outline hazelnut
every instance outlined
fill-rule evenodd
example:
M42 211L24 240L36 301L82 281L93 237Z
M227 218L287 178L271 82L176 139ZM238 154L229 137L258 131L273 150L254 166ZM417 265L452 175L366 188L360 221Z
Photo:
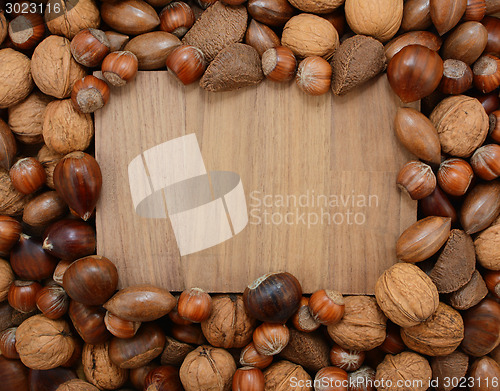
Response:
M99 389L110 390L116 389L124 385L128 378L128 370L120 368L111 361L109 354L109 343L102 343L104 344L94 345L85 344L82 353L82 361L84 374L87 380Z
M299 365L294 364L288 361L280 361L267 368L264 372L266 390L273 391L289 391L293 381L293 383L298 384L292 389L295 391L310 391L311 389L312 380L308 373Z
M325 94L329 89L331 84L332 68L328 62L321 57L315 56L310 56L301 61L298 67L296 77L296 82L300 89L306 93L315 96Z
M253 342L248 345L241 351L239 363L243 366L247 366L254 367L261 369L265 369L267 367L271 364L273 360L273 356L264 355L259 353L256 349Z
M180 378L183 386L186 391L197 391L205 389L207 390L228 391L231 387L232 378L236 370L236 365L231 354L224 349L214 348L210 346L201 346L196 349L187 355L180 369Z
M472 181L474 174L472 167L465 160L457 158L450 158L441 163L437 175L437 181L441 189L452 196L463 196L467 191Z
M319 56L328 59L331 57L339 45L339 36L334 26L325 19L316 15L303 13L293 17L285 24L282 36L281 44L291 49L295 55L302 58L310 56Z
M49 319L43 315L35 315L24 321L18 328L16 334L16 348L20 356L21 361L29 368L39 370L45 370L58 367L68 361L73 354L75 343L70 333L70 328L66 321L62 320L53 320Z
M62 35L69 39L71 39L80 31L86 28L95 28L99 27L100 21L100 17L99 10L93 0L80 0L76 2L69 2L62 0L49 0L46 7L45 18L48 29L53 34Z
M345 310L343 318L338 323L328 326L328 334L337 344L346 349L355 350L370 350L380 345L384 342L386 334L386 317L377 305L375 298L366 296L350 296L345 298Z
M41 42L36 48L32 57L31 70L33 79L37 86L43 93L62 99L70 96L74 83L85 76L85 69L72 58L70 47L70 41L63 37L52 35Z
M395 356L391 355L387 355L381 364L377 368L375 380L386 384L390 381L394 385L400 382L404 386L396 388L402 390L423 391L428 389L432 375L432 370L428 362L424 357L412 352L404 352ZM380 390L388 390L392 388L380 388ZM404 384L406 380L408 383Z
M22 313L29 313L33 312L36 308L36 297L38 293L42 288L42 287L39 283L35 281L15 280L10 286L8 293L8 301L11 307Z
M388 318L393 322L403 327L410 327L418 324L426 320L437 310L439 302L439 295L436 287L430 278L418 267L409 263L398 263L385 271L378 280L375 287L375 294L378 304ZM407 281L412 281L412 284L408 284Z
M5 256L9 255L11 249L18 241L22 232L22 227L20 222L13 218L8 216L0 215L0 256ZM0 302L2 301L0 298Z
M487 54L482 56L474 63L473 70L473 76L474 86L483 93L488 93L496 89L500 84L500 59L491 55Z
M281 46L280 46L266 50L262 55L262 69L266 78L276 82L285 82L293 79L294 78L297 66L297 62L293 53L288 47Z
M36 306L47 318L52 319L58 319L67 313L69 305L69 299L66 293L62 287L54 283L51 283L43 288L37 293L36 300Z
M174 1L174 2L167 4L160 14L160 29L167 32L171 33L179 38L182 38L195 22L195 16L190 6L182 1Z
M23 13L12 20L9 24L9 37L13 45L17 48L23 50L28 50L34 48L43 38L45 34L45 24L42 16L36 13Z
M315 390L320 391L346 391L349 389L347 387L348 375L346 371L337 367L328 366L323 368L317 372L314 381L315 386ZM320 386L316 386L317 383Z
M359 369L363 363L365 356L365 351L356 351L342 348L341 346L335 344L330 351L330 358L332 365L339 368L350 372Z
M475 173L481 178L487 180L492 180L498 178L500 175L500 145L496 144L489 144L483 146L476 150L472 156L470 161Z
M399 188L407 193L410 198L417 200L427 197L433 192L436 186L436 177L430 166L419 161L410 161L402 167L398 175L396 182Z
M110 52L110 43L106 34L101 30L91 28L87 28L77 33L71 42L70 47L73 58L80 64L87 67L97 67Z
M98 306L88 306L77 302L73 300L71 300L69 308L69 316L76 330L85 343L95 345L103 343L110 339L111 335L106 328L104 320L105 314L105 310Z
M0 351L2 355L6 358L15 360L20 358L15 347L17 327L12 327L0 332Z
M122 87L135 78L138 70L138 59L132 52L126 51L119 51L108 54L103 61L101 69L104 77L110 84L116 87Z
M345 306L344 299L341 293L333 290L319 290L312 294L309 300L309 307L311 314L316 321L322 324L328 325L337 323L341 320L344 313Z
M256 351L263 355L275 355L281 352L289 342L290 334L288 327L285 325L269 323L264 323L256 328L253 334L253 341Z
M199 323L209 318L212 310L212 300L209 294L199 288L192 288L182 292L178 300L177 309L180 316L194 323Z
M23 54L12 49L8 48L0 50L0 62L2 65L0 71L0 108L6 108L14 105L20 102L28 96L32 90L34 85L31 70L30 71L31 62L29 58Z
M55 152L62 154L67 154L74 151L83 151L88 147L94 135L94 127L92 119L89 114L83 114L75 109L70 98L63 100L57 100L49 103L46 109L43 127L43 135L46 145Z
M443 75L439 87L440 91L446 94L458 95L463 93L472 87L473 75L471 68L463 61L452 59L448 59L444 61L443 68L444 66Z
M237 369L233 377L232 384L232 391L243 391L251 389L255 391L264 391L265 383L264 376L261 370L257 368L253 367L244 367Z
M13 186L20 192L23 194L29 194L33 193L44 185L46 180L46 173L41 163L35 158L29 157L18 160L11 168L9 172Z
M255 327L256 321L249 316L245 309L242 296L231 294L229 295L218 295L213 297L212 302L212 312L209 318L201 323L202 330L205 337L210 344L216 347L231 348L238 348L246 346L252 339L252 335Z
M104 322L109 332L115 336L119 338L124 339L132 338L137 332L142 322L135 322L124 320L115 315L112 314L107 310L104 318Z
M108 85L102 80L92 75L89 75L75 83L71 96L72 103L77 110L83 113L92 113L100 109L108 102L110 93Z
M200 78L206 70L206 64L203 53L201 50L193 46L183 45L176 48L170 53L166 59L166 65L169 71L170 71L185 85L191 84Z
M345 0L345 9L346 19L349 26L355 33L372 36L382 42L390 40L396 33L400 27L403 15L403 0L377 0L367 3L362 0Z
M13 215L13 216L22 214L24 207L29 200L29 198L15 189L13 185L8 172L0 168L0 214Z
M144 383L144 390L149 391L179 391L183 390L181 382L179 376L179 372L178 368L171 366L161 366L152 369L146 376Z
M303 297L301 300L300 306L296 313L292 316L292 322L294 326L298 331L305 332L311 332L318 329L322 325L314 319L309 309L309 298Z

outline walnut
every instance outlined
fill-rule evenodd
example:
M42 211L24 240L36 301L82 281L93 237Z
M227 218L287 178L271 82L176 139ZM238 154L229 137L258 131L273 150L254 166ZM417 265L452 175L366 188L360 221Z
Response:
M45 15L47 27L52 34L61 35L71 39L80 31L86 28L98 28L100 24L100 15L99 10L93 0L48 0Z
M388 41L395 35L399 28L402 20L403 12L403 0L373 0L369 1L363 0L345 0L345 9L346 19L349 26L355 33L360 34L369 35L383 42Z
M290 0L289 3L296 8L302 11L307 12L318 14L323 14L328 13L333 11L339 7L343 4L345 0Z
M73 88L74 83L86 75L85 69L73 59L70 49L70 41L63 37L52 35L41 42L34 51L32 58L31 69L34 81L40 90L44 93L60 99L69 97Z
M48 104L46 109L43 126L43 137L46 145L51 149L58 153L65 154L76 151L83 151L88 147L94 134L94 128L92 118L89 114L84 114L77 111L74 107L71 100L57 100Z
M17 153L17 144L14 136L8 125L0 118L0 167L9 170L13 163Z
M381 364L377 366L375 381L382 385L377 387L377 391L424 391L428 389L432 375L432 371L428 361L424 357L412 352L404 352L398 355L387 355Z
M185 390L190 391L210 390L211 391L231 391L232 377L236 369L235 361L232 355L224 349L215 348L205 345L199 347L187 355L180 369L180 378Z
M489 118L480 102L475 98L462 95L457 95L445 99L436 106L429 117L437 130L443 152L458 157L469 157L485 140L488 134L489 128Z
M57 391L98 391L99 389L93 385L83 380L79 379L75 379L67 381L59 386L56 390Z
M299 365L294 364L288 361L281 361L272 365L264 371L265 383L265 391L313 391L312 380L308 373Z
M65 155L53 151L48 147L45 144L38 152L37 158L44 168L46 173L46 183L49 188L56 189L53 181L53 173L57 164Z
M412 264L406 263L399 263L394 265L383 273L378 280L375 287L375 294L378 304L388 318L393 322L403 327L410 327L418 324L426 320L437 310L439 303L439 295L436 287L430 278L418 267Z
M93 345L85 344L82 353L82 361L84 373L88 381L97 387L102 390L112 390L120 387L124 385L128 378L128 370L120 368L112 362L109 356L109 342L97 345Z
M0 11L0 44L3 42L6 37L8 33L8 23L5 17L5 15L3 11Z
M443 356L452 353L460 344L464 337L464 322L459 312L444 303L440 303L436 312L427 320L413 327L405 328L401 329L401 336L406 346L419 353L430 356Z
M318 56L330 58L339 45L339 36L334 26L327 20L316 15L308 14L303 13L293 17L285 24L282 36L282 45L288 47L299 57Z
M43 315L35 315L24 321L18 328L16 332L16 341L15 346L22 362L29 368L37 370L46 370L55 368L67 362L73 354L75 347L75 342L71 335L68 323L64 320L53 320L48 318Z
M28 57L21 53L9 48L0 50L0 108L6 108L18 103L27 97L34 87L33 80L30 68L31 61Z
M218 0L214 5L208 8L195 23L182 40L183 44L191 45L200 49L203 53L207 62L211 62L221 50L232 43L241 42L246 32L248 15L246 7L241 5L237 6L229 6Z
M478 262L486 269L498 271L500 268L500 225L493 225L480 233L475 239L474 244Z
M8 291L11 285L14 280L14 275L10 263L3 259L0 259L0 302L1 302L7 299Z
M246 311L243 300L242 295L228 294L230 295L219 295L213 297L212 312L209 318L201 323L202 330L205 337L212 346L226 348L240 348L246 346L252 339L252 335L256 325L256 320L250 317Z
M35 144L43 142L42 129L44 115L47 104L54 99L39 92L34 92L21 102L13 106L9 107L8 111L9 125L12 131L21 142L28 144Z
M331 338L338 344L346 349L362 351L370 350L380 345L384 342L386 335L386 323L387 319L378 306L375 298L367 296L350 296L345 298L345 310L344 315L340 322L332 325L328 325L328 332Z
M17 191L12 184L8 171L0 168L0 214L4 214L14 216L21 215L25 206L31 197L23 194Z

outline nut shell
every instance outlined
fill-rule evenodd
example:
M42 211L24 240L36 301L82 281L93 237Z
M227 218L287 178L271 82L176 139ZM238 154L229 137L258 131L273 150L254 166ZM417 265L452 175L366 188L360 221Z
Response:
M135 37L128 42L124 48L125 51L129 51L135 54L138 60L138 64L139 70L152 70L164 68L168 55L177 47L181 45L179 38L172 34L162 31L154 31Z
M16 334L16 348L24 365L31 369L44 370L55 368L68 361L71 357L73 353L75 344L71 336L69 326L67 322L63 320L53 320L49 319L43 315L35 315L24 321L18 328Z
M82 353L82 361L84 374L88 381L100 389L109 390L116 389L124 385L128 378L128 370L119 368L111 360L109 356L109 343L103 343L105 344L93 345L85 344Z
M101 30L90 28L88 29L82 30L75 35L71 42L70 47L73 58L80 64L87 67L96 67L101 63L104 58L110 51L110 43L106 34Z
M303 13L293 17L285 24L281 41L282 45L290 48L296 56L302 58L310 56L319 56L328 59L332 56L334 52L339 46L339 36L334 26L325 19L316 15Z
M470 21L461 24L449 34L443 43L441 50L441 53L443 60L450 59L454 59L462 61L469 65L471 65L477 60L484 50L488 41L488 33L485 27L481 23Z
M328 326L328 333L333 340L339 345L346 349L355 350L370 350L380 345L384 342L386 335L386 317L377 305L375 298L366 296L350 296L345 298L345 310L344 315L341 321L335 324Z
M409 327L414 326L426 320L437 310L439 302L439 295L436 287L428 276L418 267L412 264L406 263L398 263L385 271L378 280L375 287L375 294L378 304L386 316L393 322L403 327Z
M99 28L100 20L99 10L93 0L72 0L68 1L60 0L49 0L46 7L45 16L46 23L49 30L52 34L62 35L69 39L71 39L80 31L86 28Z
M62 198L54 191L47 191L32 199L25 207L23 213L23 222L33 227L43 227L63 217L68 211L68 207Z
M53 180L53 175L55 168L60 160L65 156L56 152L52 150L48 147L45 144L38 153L37 158L40 162L44 168L46 172L46 185L52 189L56 189Z
M311 387L307 385L307 381L312 385L312 380L308 373L299 365L294 364L288 361L280 361L271 366L264 371L265 385L265 391L287 391L291 390L296 391L311 391ZM291 389L291 386L292 379L297 382L297 386Z
M0 214L3 214L12 216L21 215L23 211L24 207L29 200L29 196L26 196L15 189L13 185L8 172L0 168Z
M485 183L481 183L475 186L468 194L465 199L460 212L460 220L465 231L469 234L474 234L488 227L498 216L500 212L500 181L492 181Z
M376 0L368 2L361 0L345 0L345 10L347 22L353 31L358 34L369 35L383 42L389 41L396 33L400 27L403 15L403 0Z
M17 152L17 146L16 141L12 132L7 124L0 118L0 168L7 170L9 170L13 163Z
M2 64L0 72L0 108L6 108L14 105L20 102L28 96L32 90L34 85L31 70L31 62L29 58L23 54L12 49L9 48L0 50L0 63Z
M430 115L430 119L436 128L438 133L443 152L458 157L468 157L485 141L489 128L489 119L484 109L477 99L462 95L448 97L439 103Z
M70 41L63 37L52 35L41 42L36 48L32 56L31 69L33 79L37 86L43 93L62 99L70 96L74 83L85 76L85 69L72 58L70 47Z
M55 390L58 391L98 391L99 389L93 385L83 380L79 379L74 379L63 383Z
M375 381L387 384L390 380L394 385L398 382L405 382L408 378L415 383L410 387L403 387L399 388L387 387L376 388L380 391L401 390L424 391L428 389L428 385L432 378L432 370L428 362L424 357L412 352L404 352L395 356L391 355L387 355L381 364L377 368Z
M493 351L500 343L500 304L491 299L485 299L480 303L465 312L463 316L464 326L464 339L460 348L466 353L475 357L481 357Z
M6 260L0 259L0 302L6 301L9 289L14 280L14 274L10 265Z
M138 35L146 33L155 29L160 24L160 20L154 8L142 0L112 0L101 3L101 16L104 22L114 30L127 35Z
M487 269L498 271L500 270L500 225L494 225L481 232L475 239L474 244L478 262L482 266Z

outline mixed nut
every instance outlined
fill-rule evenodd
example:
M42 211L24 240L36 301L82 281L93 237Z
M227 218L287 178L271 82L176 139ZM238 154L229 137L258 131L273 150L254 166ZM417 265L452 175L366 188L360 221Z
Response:
M188 2L165 0L70 0L6 2L0 16L0 388L7 391L177 390L195 391L368 390L449 390L463 388L480 391L500 390L500 104L500 18L500 0L193 0ZM405 164L394 182L419 204L420 219L402 233L395 247L399 262L382 274L375 287L375 296L346 296L329 288L304 296L299 281L287 272L271 273L252 282L242 294L211 295L195 287L176 295L151 285L133 286L117 291L119 273L110 259L97 255L93 217L103 180L98 163L92 156L94 125L91 114L112 100L113 89L131 83L139 70L166 69L184 84L197 82L208 91L226 91L258 84L266 78L273 82L295 82L307 95L345 94L386 70L389 83L403 103L422 99L422 112L409 108L398 109L394 124L397 139L418 159Z

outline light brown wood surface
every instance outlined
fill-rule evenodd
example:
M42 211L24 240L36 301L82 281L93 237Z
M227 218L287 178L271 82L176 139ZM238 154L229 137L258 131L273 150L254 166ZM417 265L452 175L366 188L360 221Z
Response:
M241 292L254 278L271 271L287 271L297 276L306 293L322 288L335 289L348 294L373 293L375 281L382 272L396 262L395 243L400 233L416 219L416 204L398 190L395 184L396 175L403 163L412 158L399 144L394 136L393 119L400 101L392 92L384 75L343 97L335 97L330 93L320 97L311 97L304 94L292 83L283 85L266 81L255 87L227 93L206 93L196 84L184 87L167 72L140 72L136 80L128 86L113 91L109 104L96 114L96 156L103 173L103 190L97 209L97 229L98 253L110 258L118 267L121 287L142 283L150 283L175 291L194 286L217 292ZM157 145L191 133L196 135L206 170L233 171L241 176L250 220L245 229L234 237L213 247L181 257L169 219L144 218L135 213L129 186L128 165L136 156ZM326 205L323 197L312 204L312 196L343 196L345 201L352 193L371 197L372 207ZM308 201L299 203L280 206L278 197L309 195ZM360 225L346 223L348 212L364 214L367 223ZM291 212L287 221L294 224L264 224L265 212L277 222ZM325 213L340 213L344 218L344 224L329 223ZM324 222L309 226L299 218L302 213L314 220L315 215ZM256 206L259 200L268 204L271 195L275 201L271 207Z

